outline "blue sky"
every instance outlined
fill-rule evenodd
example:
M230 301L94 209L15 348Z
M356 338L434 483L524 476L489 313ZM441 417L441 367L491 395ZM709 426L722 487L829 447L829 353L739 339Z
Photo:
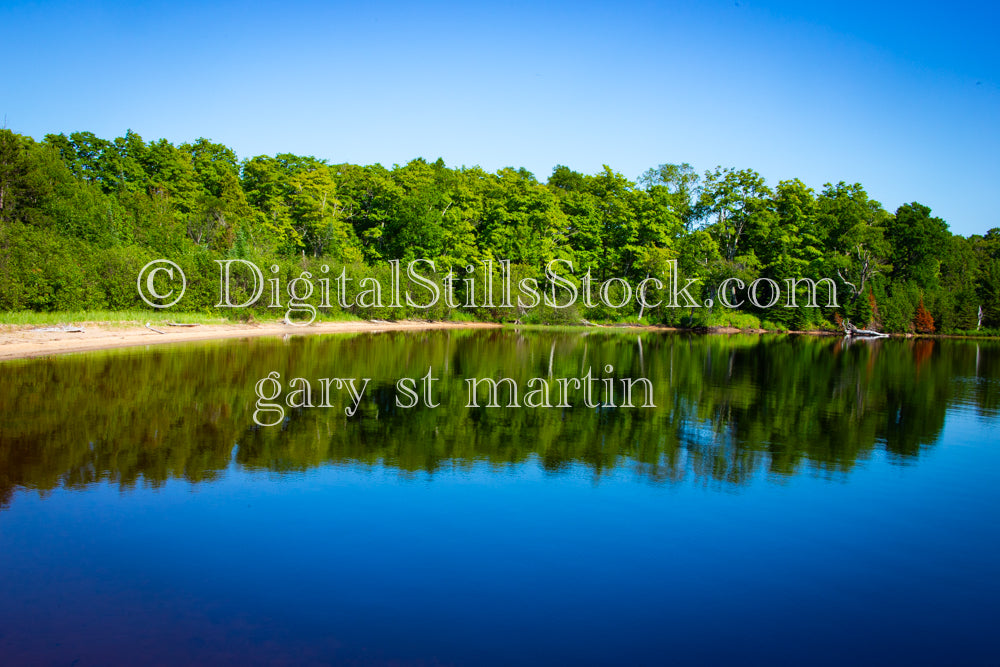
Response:
M526 167L544 181L558 163L591 174L605 164L633 179L650 167L667 162L690 162L700 173L717 165L757 169L771 185L794 176L818 190L827 182L859 182L890 210L910 200L928 205L959 234L983 233L1000 223L993 201L1000 181L1000 10L985 3L867 3L735 2L590 4L585 2L461 4L284 2L272 4L147 3L130 8L110 3L6 2L0 8L4 73L0 78L0 113L9 129L32 136L86 130L111 139L131 128L148 140L164 137L176 144L203 136L230 146L242 157L291 151L339 162L393 165L416 157L443 158L449 166Z

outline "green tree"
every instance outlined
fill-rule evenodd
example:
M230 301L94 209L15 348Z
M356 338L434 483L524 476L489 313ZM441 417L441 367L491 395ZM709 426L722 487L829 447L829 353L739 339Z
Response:
M707 228L719 245L722 256L729 261L735 261L739 254L753 254L753 248L742 248L740 244L748 236L755 240L766 240L773 215L770 206L772 193L759 173L749 169L739 170L718 167L714 171L706 172L699 200L699 217L710 220Z
M913 280L922 288L935 288L938 283L940 260L950 234L946 223L939 218L930 216L931 209L915 202L898 208L894 217L889 219L886 232L886 236L892 249L893 276L902 280Z
M697 213L696 203L700 192L700 177L689 163L675 164L669 163L647 170L639 179L639 183L649 191L661 189L665 192L663 197L672 213L683 223L686 229L690 230L696 221Z

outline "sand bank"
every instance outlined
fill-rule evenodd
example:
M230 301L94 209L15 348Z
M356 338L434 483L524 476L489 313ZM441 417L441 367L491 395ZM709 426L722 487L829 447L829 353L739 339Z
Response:
M500 325L485 323L474 323L405 321L389 322L351 321L317 323L307 326L293 326L278 322L247 324L234 323L224 324L204 324L191 327L172 327L159 322L149 325L164 333L159 333L139 324L85 323L74 325L84 331L60 330L56 327L10 326L0 327L0 360L24 358L134 346L248 337L413 330L446 329L494 328Z

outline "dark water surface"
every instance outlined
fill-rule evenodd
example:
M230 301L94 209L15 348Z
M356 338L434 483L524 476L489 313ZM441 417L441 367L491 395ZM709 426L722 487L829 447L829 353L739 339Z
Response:
M817 663L997 664L996 629L1000 614L1000 343L888 340L848 345L838 339L614 333L567 333L502 331L409 333L268 339L115 351L0 364L0 664L350 664L369 665ZM469 408L465 378L513 378L523 396L529 378L546 378L555 392L557 378L580 378L589 367L597 378L649 378L656 408L616 407L622 396L595 395L596 408L571 390L570 408ZM333 390L333 408L293 408L279 427L254 426L255 383L274 370L287 393L291 377L309 378L318 404L319 378L371 378L355 415L344 414L346 392ZM396 379L422 376L433 368L435 407L397 408Z

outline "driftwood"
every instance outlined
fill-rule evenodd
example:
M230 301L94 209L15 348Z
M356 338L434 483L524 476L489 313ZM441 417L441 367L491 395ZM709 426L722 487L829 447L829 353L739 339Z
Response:
M852 337L873 337L877 338L888 337L888 334L883 333L872 330L863 329L859 329L848 320L844 320L843 325L845 336Z
M33 332L55 332L78 333L85 333L84 329L79 327L65 326L60 327L55 327L37 328L30 330Z
M165 334L165 332L159 330L152 327L150 322L147 322L145 325L146 328L159 334Z
M166 323L167 326L176 327L194 327L201 325L197 323L176 323L171 321Z

